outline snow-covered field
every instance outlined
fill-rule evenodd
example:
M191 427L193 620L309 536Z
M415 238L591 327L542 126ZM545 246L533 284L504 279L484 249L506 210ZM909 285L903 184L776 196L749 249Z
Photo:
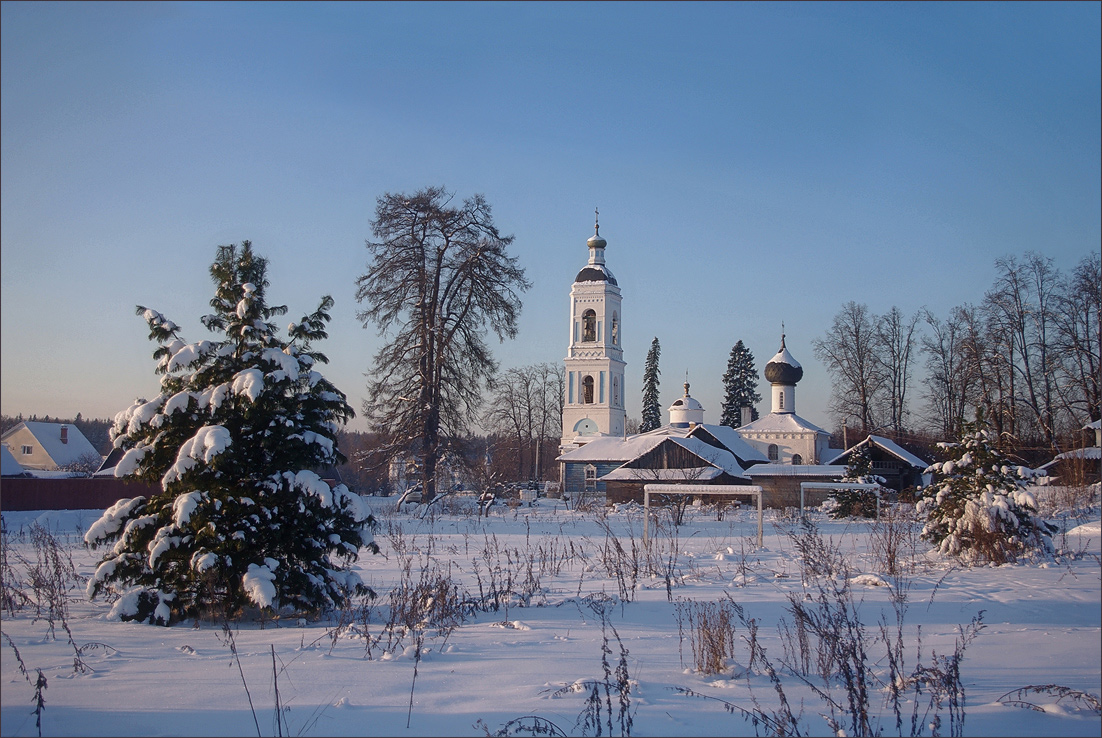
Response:
M553 727L569 735L608 734L661 735L764 735L784 713L783 692L800 734L830 734L831 697L836 721L851 734L844 668L826 664L813 633L801 640L792 611L850 616L839 622L840 633L863 631L864 660L854 684L868 676L871 728L889 734L929 733L936 713L942 735L1100 735L1102 720L1082 695L1099 696L1102 615L1099 506L1078 515L1049 518L1063 529L1053 540L1061 551L1054 559L996 567L959 568L928 553L912 525L883 526L809 515L819 535L808 535L793 515L766 511L763 549L756 546L756 513L691 509L679 528L660 512L645 548L641 508L575 511L552 499L514 507L500 505L482 519L469 499L445 500L424 518L393 510L394 499L372 499L382 554L360 559L360 574L379 594L374 603L326 620L235 623L189 622L169 628L108 621L109 602L84 600L82 584L73 581L66 613L33 607L3 613L1 734L15 736L42 735L470 735ZM914 717L916 686L902 679L902 725L898 728L885 682L890 666L883 635L899 644L893 593L905 596L901 672L911 675L917 665L949 667L956 643L982 613L982 628L966 646L958 675L965 701L926 713L930 692L922 691ZM30 527L37 522L62 543L81 579L90 576L99 555L82 547L81 536L100 511L4 513L6 582L38 561ZM884 541L893 532L900 578L890 576ZM397 602L414 628L384 630ZM33 681L45 676L44 706L35 714ZM425 586L418 595L390 598L400 584ZM834 592L849 590L853 609L840 609ZM708 674L696 668L697 660L717 663L723 671ZM1047 686L1044 691L1006 695L1027 686ZM751 659L751 641L765 650ZM757 726L738 707L763 719Z

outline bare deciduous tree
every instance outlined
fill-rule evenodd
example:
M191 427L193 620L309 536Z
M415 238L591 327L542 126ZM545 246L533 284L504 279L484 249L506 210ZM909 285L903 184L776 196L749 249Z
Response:
M558 438L562 422L563 387L565 380L565 369L562 365L542 364L507 369L494 380L494 400L483 415L483 423L487 429L510 433L516 444L516 479L541 479L543 475L544 445L549 438Z
M452 194L436 186L411 194L388 193L378 198L372 232L376 240L366 242L371 258L367 272L357 279L357 300L368 307L356 315L366 327L372 323L387 340L374 357L364 409L377 431L386 433L394 450L411 450L420 458L424 501L434 498L436 466L447 437L459 435L478 410L484 382L495 373L496 365L484 337L491 331L502 341L516 336L521 293L530 286L515 258L507 252L514 237L501 235L493 221L490 204L479 194L453 207Z
M964 421L966 407L970 401L974 378L967 363L962 345L964 341L964 331L960 308L956 308L944 322L928 310L923 315L930 332L921 339L922 349L926 356L926 376L924 380L929 421L935 424L939 432L946 438L958 438Z
M908 414L907 398L912 362L912 353L915 347L915 332L922 315L917 312L908 319L898 307L894 306L876 321L874 361L878 364L884 380L884 400L887 416L884 424L897 434L903 432Z
M877 410L884 387L885 379L882 367L875 358L876 348L876 331L873 318L865 305L850 301L834 316L833 323L824 338L813 340L812 344L817 358L824 363L833 380L832 385L831 409L839 419L856 418L866 432L878 426Z

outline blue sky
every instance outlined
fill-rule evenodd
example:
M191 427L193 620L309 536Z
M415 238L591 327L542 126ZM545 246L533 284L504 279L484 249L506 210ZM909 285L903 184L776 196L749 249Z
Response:
M518 339L494 348L503 367L560 361L566 352L569 284L584 262L597 206L610 267L622 285L628 413L638 418L643 360L653 336L662 342L662 406L679 396L686 373L711 422L718 422L722 374L732 344L742 339L762 366L777 350L783 320L788 346L806 370L797 392L797 412L828 428L829 377L810 347L845 301L865 302L874 313L927 307L944 317L954 305L979 301L994 279L994 259L1039 250L1065 270L1101 246L1100 3L748 3L425 3L63 4L3 2L2 19L0 406L5 414L110 416L158 388L145 327L133 306L153 306L184 327L186 341L208 337L198 320L213 293L207 270L218 245L248 239L271 261L269 298L301 316L325 293L336 299L326 372L358 411L377 335L355 319L354 280L364 270L376 197L441 184L461 198L482 192L535 286L525 295Z

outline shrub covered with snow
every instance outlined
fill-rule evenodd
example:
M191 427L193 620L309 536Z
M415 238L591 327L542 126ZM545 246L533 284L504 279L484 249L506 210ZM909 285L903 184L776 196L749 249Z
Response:
M179 337L179 327L154 310L138 307L159 347L154 352L162 391L153 401L140 400L116 416L111 434L115 447L126 451L115 472L160 486L160 494L119 501L89 528L84 540L93 547L110 546L87 587L90 598L108 592L121 595L118 618L165 623L203 614L237 615L246 607L313 612L344 605L352 595L369 591L350 569L362 547L377 552L372 535L375 520L361 498L340 484L332 488L313 470L345 461L336 444L337 428L354 414L343 395L315 369L326 357L312 349L312 342L325 338L332 298L325 296L316 312L290 325L287 340L281 339L270 319L286 312L286 306L269 306L265 299L267 262L245 242L240 246L222 246L210 271L216 286L214 313L201 320L220 339L187 344Z
M935 475L935 483L924 492L915 509L925 520L922 537L933 544L942 554L954 556L966 563L990 562L999 564L1016 561L1023 554L1052 552L1051 535L1056 529L1038 517L1036 502L1027 488L1033 475L1032 470L1011 463L996 447L993 435L978 418L975 423L967 423L960 444L942 444L949 458L926 469Z

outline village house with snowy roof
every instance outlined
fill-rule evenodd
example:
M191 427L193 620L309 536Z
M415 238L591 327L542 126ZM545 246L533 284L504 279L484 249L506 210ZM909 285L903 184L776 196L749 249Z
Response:
M570 292L570 339L565 364L565 392L559 462L562 494L603 496L608 503L643 499L643 485L649 482L704 484L755 484L763 487L765 504L776 506L799 505L801 484L836 482L845 475L845 449L830 448L830 433L796 414L795 386L803 376L803 368L786 347L783 330L779 352L765 365L765 378L771 383L772 413L738 428L704 423L704 407L690 395L687 381L684 394L669 407L670 423L647 433L627 436L624 404L621 289L605 262L606 240L599 235L599 224L595 224L595 234L588 239L589 261L576 277ZM891 465L896 481L915 482L927 464L884 438L870 442L885 469Z
M19 423L5 432L0 440L24 470L43 471L58 471L79 463L91 463L94 467L100 464L102 457L77 427L71 424L35 421L25 421Z

